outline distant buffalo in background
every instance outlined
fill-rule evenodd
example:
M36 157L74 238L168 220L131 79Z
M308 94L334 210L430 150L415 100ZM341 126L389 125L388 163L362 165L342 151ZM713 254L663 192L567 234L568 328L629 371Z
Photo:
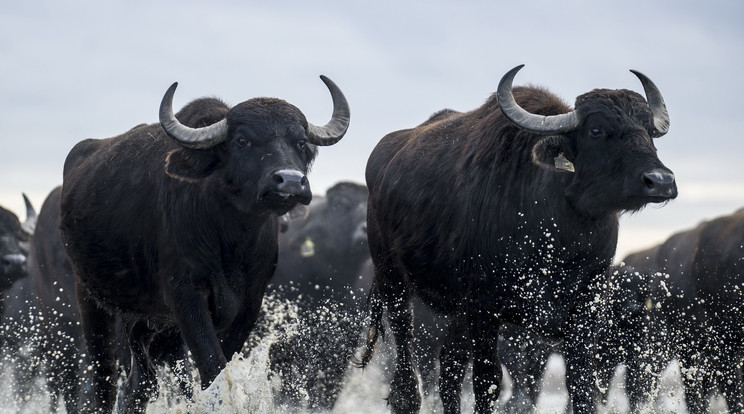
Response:
M369 258L366 227L367 193L366 186L349 182L340 182L329 188L324 196L315 196L308 207L289 221L286 232L282 233L279 240L279 257L276 273L266 293L275 299L287 301L293 308L289 313L297 318L291 322L295 332L285 332L286 338L271 346L272 370L280 376L282 385L278 403L304 407L314 410L329 410L333 407L343 383L350 360L361 336L364 305L371 277L363 278L363 265Z
M79 404L85 402L87 389L84 377L86 351L76 297L74 275L59 233L61 187L57 187L46 198L39 213L35 231L29 243L28 262L28 276L17 281L8 292L5 299L7 305L2 317L5 359L13 365L17 402L22 407L33 392L33 383L36 377L44 377L50 397L51 409L57 411L62 396L67 413L79 412L85 408ZM164 364L180 375L182 391L186 396L190 396L188 383L191 375L178 371L177 366L189 366L186 352L178 331L172 329L159 332L150 344L150 352L156 364ZM110 322L117 327L117 358L122 374L129 374L131 367L131 358L122 321L118 318Z
M4 292L17 280L25 276L27 271L27 263L28 245L30 238L33 233L37 218L36 212L25 194L23 196L26 207L26 221L21 223L16 215L12 212L0 206L0 292Z
M674 234L665 242L649 249L628 255L622 262L646 274L654 275L649 282L649 304L652 310L651 330L658 338L652 342L662 345L654 351L657 356L650 372L659 372L674 358L679 360L688 408L691 413L702 413L708 411L710 393L717 389L722 393L731 412L744 412L742 369L744 361L744 208L731 214L704 222L694 228ZM648 393L653 390L643 389L638 393ZM654 383L650 377L644 384Z
M649 384L645 382L650 380L646 372L649 361L656 357L652 345L658 338L651 329L649 319L651 312L649 301L649 288L651 275L641 273L629 266L611 266L604 281L604 288L594 304L597 317L589 328L594 331L597 362L594 375L597 394L596 404L606 404L611 382L619 365L625 365L626 385L631 412L635 412L648 397ZM501 333L502 340L499 344L499 354L504 365L512 378L513 385L511 398L505 404L504 411L508 413L530 413L534 411L540 391L540 386L550 354L558 353L565 358L563 342L551 342L518 325L504 324Z
M36 228L30 243L28 262L28 276L15 284L8 298L8 305L2 322L8 327L8 344L5 351L14 355L16 384L19 400L26 398L30 392L33 379L42 374L45 378L51 399L52 409L56 411L61 395L67 412L79 412L77 404L81 391L80 377L85 366L82 359L85 352L72 270L59 233L61 187L57 187L46 198L39 213Z
M8 317L15 309L18 301L28 301L34 298L27 292L31 289L20 285L31 285L28 276L28 257L31 246L31 239L34 233L38 218L37 214L27 196L23 195L26 208L26 221L22 223L14 213L0 206L0 313L2 317L3 324L0 330L0 343L2 349L4 361L13 365L19 360L16 358L18 349L17 336L28 333L29 324L20 325L17 320L12 320ZM15 299L21 295L23 298Z

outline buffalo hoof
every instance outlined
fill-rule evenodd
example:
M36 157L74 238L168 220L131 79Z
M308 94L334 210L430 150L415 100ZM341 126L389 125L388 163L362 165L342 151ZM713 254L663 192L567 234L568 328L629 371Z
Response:
M421 397L418 391L418 383L416 375L413 369L400 371L397 369L391 383L391 390L388 399L388 403L391 407L393 414L414 414L419 412L421 405Z
M526 414L535 412L536 408L534 402L530 399L526 397L522 396L517 396L513 395L506 403L504 407L504 412L508 414Z

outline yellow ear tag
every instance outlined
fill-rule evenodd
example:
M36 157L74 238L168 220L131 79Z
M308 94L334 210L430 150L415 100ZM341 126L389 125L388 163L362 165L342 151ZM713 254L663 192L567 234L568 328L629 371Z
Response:
M556 157L554 158L554 162L555 168L562 171L571 172L575 172L574 165L565 157L563 153L561 153Z
M311 240L308 236L303 244L302 244L300 249L301 257L310 257L314 255L315 253L315 246L312 240Z
M645 305L647 311L649 311L653 308L653 304L651 299L647 297Z

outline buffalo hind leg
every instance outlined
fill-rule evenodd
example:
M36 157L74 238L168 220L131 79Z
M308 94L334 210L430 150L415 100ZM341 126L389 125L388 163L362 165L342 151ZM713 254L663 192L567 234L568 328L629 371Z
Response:
M439 391L444 414L456 414L461 412L461 392L463 379L471 357L470 348L470 338L467 328L467 322L463 317L458 317L450 323L439 354L440 366Z
M412 413L417 413L421 405L421 397L418 391L418 381L415 370L412 352L413 332L413 317L409 294L399 281L394 289L385 289L381 285L381 290L388 312L388 321L395 340L396 348L396 365L390 388L388 403L392 408L393 413L397 414Z
M81 379L79 378L80 366L79 362L80 356L76 348L70 344L68 337L63 335L56 338L56 344L67 344L61 345L62 349L57 350L58 355L51 354L55 360L51 361L48 368L51 374L48 379L48 389L56 394L51 398L56 399L56 395L61 393L64 399L65 408L68 413L73 413L78 412L78 402L80 401L81 383ZM57 410L58 401L52 405L54 410Z
M127 379L119 395L119 411L123 413L144 413L150 400L157 396L157 389L156 370L148 352L154 333L148 329L142 320L134 323L128 334L128 343L131 353L131 361Z
M116 394L116 381L118 376L116 368L115 345L115 333L110 315L103 311L88 294L86 288L76 281L77 293L81 322L90 360L90 369L86 371L90 378L91 389L92 394L89 398L81 395L80 403L83 412L98 413L111 413L115 404Z

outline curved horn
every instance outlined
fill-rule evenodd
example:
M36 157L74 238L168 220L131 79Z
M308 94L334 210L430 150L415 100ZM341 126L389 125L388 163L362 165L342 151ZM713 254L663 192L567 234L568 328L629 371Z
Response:
M576 129L579 124L578 116L575 110L565 114L549 116L538 115L527 112L516 103L512 91L512 83L516 73L525 65L519 65L508 72L504 75L499 84L497 91L497 97L499 106L506 117L512 122L520 127L534 132L553 133L561 133L570 131Z
M642 84L646 95L646 98L651 109L654 119L655 134L651 135L655 138L663 136L668 132L670 123L668 112L665 105L664 100L659 90L653 82L646 76L639 72L634 70L629 70L638 77Z
M36 212L26 194L22 193L26 208L26 220L21 226L22 230L28 235L33 235L37 221L38 217Z
M349 104L338 86L331 80L322 74L320 78L327 86L331 94L334 108L331 120L325 125L321 127L308 123L308 140L313 144L320 146L327 146L332 145L339 141L344 135L348 128L350 120L350 111Z
M166 92L161 102L159 114L160 124L167 134L181 145L188 148L199 149L205 149L216 145L224 141L227 137L227 121L224 119L212 125L201 128L190 128L180 123L173 114L172 105L173 96L178 83L174 82Z

